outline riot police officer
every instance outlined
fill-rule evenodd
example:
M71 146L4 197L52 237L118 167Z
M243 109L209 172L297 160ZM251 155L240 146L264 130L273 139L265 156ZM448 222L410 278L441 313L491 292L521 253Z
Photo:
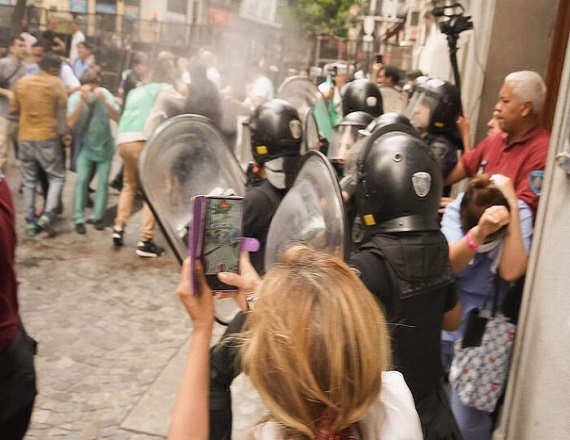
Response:
M252 155L261 180L260 184L248 190L243 203L243 233L244 237L256 238L260 243L260 250L251 255L252 264L260 274L264 274L264 247L271 220L288 187L293 183L299 162L302 139L302 126L297 110L284 100L274 99L264 103L257 107L250 120L245 123L250 132Z
M343 174L342 169L348 151L358 139L358 131L363 129L376 118L383 114L382 96L377 86L367 79L362 78L353 81L347 84L343 90L342 102L343 120L336 124L333 129L333 135L326 153L328 158L336 169L341 178Z
M302 138L301 122L296 109L283 100L273 99L258 106L249 121L244 124L250 129L252 154L262 180L260 184L249 189L243 201L243 236L257 239L260 243L259 251L250 255L252 264L259 274L264 274L264 250L271 221L288 188L293 183L299 163ZM239 373L239 367L236 363L236 347L231 346L231 335L240 332L245 319L245 313L239 313L229 325L220 343L211 349L210 400L210 439L231 439L232 420L230 384Z
M382 96L377 86L369 80L363 78L352 81L343 88L342 105L343 116L346 117L349 113L361 111L369 114L374 117L378 117L383 113Z
M438 79L423 79L414 86L414 93L411 101L406 110L406 115L411 121L440 163L442 168L443 178L447 177L457 163L457 150L463 148L456 121L461 113L461 101L456 87L446 81ZM450 189L446 189L447 194Z
M358 179L358 161L363 148L366 145L368 137L377 130L389 125L396 124L401 124L405 125L411 129L413 128L408 118L398 113L390 112L382 115L374 119L363 129L359 131L359 139L348 152L343 169L343 175L339 182L347 213L354 248L359 246L365 239L366 231L362 226L361 218L356 215L353 196L354 196Z
M366 112L362 111L355 111L345 115L343 120L334 127L334 133L327 152L327 156L329 160L333 165L337 171L340 178L343 174L343 168L349 151L353 145L361 136L359 132L367 127L373 120L373 116Z
M440 333L442 328L458 328L461 311L455 293L445 237L440 233L437 214L442 186L442 178L439 164L413 129L406 125L395 122L377 129L367 139L360 156L358 166L358 179L355 196L356 208L369 237L352 258L352 264L359 272L364 283L383 305L391 327L395 368L402 372L413 394L426 439L461 439L442 387L442 375L440 357Z

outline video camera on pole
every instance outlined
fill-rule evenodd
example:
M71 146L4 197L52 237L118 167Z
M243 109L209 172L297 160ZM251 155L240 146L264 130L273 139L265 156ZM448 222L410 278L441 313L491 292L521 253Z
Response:
M460 76L456 58L457 50L457 42L460 34L465 31L473 29L473 23L471 20L471 16L465 15L465 9L460 3L456 2L451 5L434 7L432 13L434 17L445 17L449 19L439 23L441 32L446 35L450 53L450 59L453 70L455 81L455 85L460 95L461 89Z

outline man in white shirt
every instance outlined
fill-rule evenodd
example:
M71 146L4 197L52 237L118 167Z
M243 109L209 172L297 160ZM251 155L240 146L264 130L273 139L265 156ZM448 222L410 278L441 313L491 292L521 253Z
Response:
M72 34L69 57L70 62L71 66L78 57L78 52L77 45L80 43L85 41L85 37L83 33L79 29L77 22L73 21L71 24Z

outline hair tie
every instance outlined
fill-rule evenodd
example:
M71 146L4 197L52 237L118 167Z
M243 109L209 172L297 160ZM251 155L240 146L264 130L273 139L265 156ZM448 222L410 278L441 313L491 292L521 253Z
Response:
M334 432L332 429L333 415L333 410L328 409L323 412L323 416L320 421L317 431L317 434L314 440L357 440L356 431L352 425L338 432Z

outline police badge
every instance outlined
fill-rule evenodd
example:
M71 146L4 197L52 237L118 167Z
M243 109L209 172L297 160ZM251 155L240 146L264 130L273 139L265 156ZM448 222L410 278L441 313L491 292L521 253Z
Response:
M432 178L430 174L426 172L415 172L412 177L412 181L414 190L417 195L422 198L427 196L429 194L431 186Z

